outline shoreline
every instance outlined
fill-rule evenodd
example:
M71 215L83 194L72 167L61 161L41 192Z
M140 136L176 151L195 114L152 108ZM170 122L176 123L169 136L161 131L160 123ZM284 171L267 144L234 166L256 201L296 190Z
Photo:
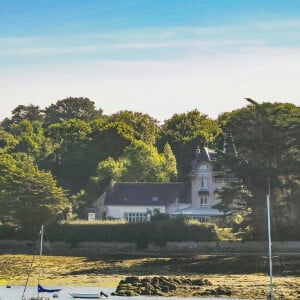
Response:
M226 288L231 291L233 297L240 298L255 299L267 297L267 295L269 288L269 277L263 274L239 275L219 275L221 274L190 276L186 276L186 278L195 280L201 278L211 282L212 286L194 287L189 287L185 286L167 294L163 295L167 297L173 296L180 297L198 297L202 292L206 291L206 292L220 288ZM109 288L116 289L119 282L125 279L126 276L108 276L98 275L97 277L93 276L81 276L68 278L67 283L62 279L51 279L43 280L43 286L53 287L68 286L79 286L90 287ZM287 277L275 277L273 281L275 295L280 295L286 300L292 300L299 299L300 295L300 277L289 276ZM23 286L25 283L18 280L9 282L10 286ZM31 282L30 286L36 285L36 282ZM169 278L175 279L171 275ZM7 284L2 284L0 285L4 286ZM158 277L154 275L151 277ZM140 276L142 279L144 276Z
M232 297L254 299L266 297L269 287L269 278L267 274L252 271L263 269L264 265L252 267L251 272L247 272L253 264L252 258L242 258L235 263L236 258L217 256L203 256L175 258L171 257L136 257L132 256L122 257L113 256L97 257L79 257L45 256L43 260L44 269L42 269L41 280L43 286L78 286L112 288L116 289L120 281L129 276L146 277L151 278L164 276L173 280L179 277L184 277L190 280L205 279L212 283L212 287L178 286L178 290L170 292L165 296L190 297L201 293L207 289L214 289L218 287L224 287L232 291ZM0 255L0 285L25 285L32 259L30 255L6 255ZM286 276L275 275L273 279L275 292L286 300L300 299L300 276L296 275ZM38 262L34 262L32 269L32 277L27 285L36 285L38 272ZM297 269L300 265L296 257L289 262ZM241 273L230 274L233 269Z

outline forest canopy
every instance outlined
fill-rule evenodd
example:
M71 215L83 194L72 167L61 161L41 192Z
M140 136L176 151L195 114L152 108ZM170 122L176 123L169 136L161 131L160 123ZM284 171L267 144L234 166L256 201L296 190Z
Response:
M254 239L260 235L259 224L265 208L263 200L270 184L272 195L276 200L277 214L282 228L287 231L300 225L298 218L286 220L283 218L293 209L299 217L300 175L300 108L290 103L259 103L251 101L243 108L219 115L215 121L196 109L185 113L175 114L161 124L154 118L147 114L125 110L109 115L104 115L103 110L96 108L94 102L86 98L69 97L58 101L43 109L34 104L17 106L12 112L12 117L2 120L0 130L0 223L5 224L14 224L22 227L39 225L42 221L39 216L43 215L43 220L52 221L64 218L68 215L83 217L84 210L99 197L111 180L119 181L154 182L167 182L186 181L195 150L199 146L206 145L219 153L216 163L218 169L236 178L233 185L226 188L221 192L222 201L218 207L225 211L234 208L240 212L239 226L248 229Z

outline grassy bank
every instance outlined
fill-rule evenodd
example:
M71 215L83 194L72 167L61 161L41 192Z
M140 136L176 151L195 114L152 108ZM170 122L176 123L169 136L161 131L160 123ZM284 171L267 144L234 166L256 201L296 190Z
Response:
M54 286L59 285L78 285L112 287L116 287L120 280L128 276L186 276L190 278L206 278L215 286L228 286L236 297L253 299L266 296L268 288L268 277L263 272L267 272L267 263L264 258L251 256L246 257L210 256L175 257L116 257L110 256L94 258L78 257L44 256L43 261L42 281L44 285ZM300 299L300 277L297 275L300 269L300 256L288 257L283 261L275 261L274 270L275 276L274 280L275 290L284 296L284 299ZM20 285L24 284L31 265L32 256L26 255L0 255L0 284ZM29 285L35 285L37 281L38 269L38 259L33 264L32 276ZM180 296L190 296L195 292L183 287L174 294Z

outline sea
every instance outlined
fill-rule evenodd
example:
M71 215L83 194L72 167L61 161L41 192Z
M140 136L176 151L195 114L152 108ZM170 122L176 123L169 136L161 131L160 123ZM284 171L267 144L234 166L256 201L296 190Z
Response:
M73 293L100 293L101 291L108 295L108 298L103 297L102 299L115 300L124 300L125 297L115 296L111 296L111 294L116 289L110 288L84 287L68 286L60 287L54 286L56 287L46 287L49 288L59 288L63 289L58 293L58 298L52 298L51 294L48 294L49 299L69 300L73 298L68 294ZM0 286L0 300L22 300L23 290L24 292L24 286L11 286L9 289L5 286ZM178 299L191 300L199 299L206 300L229 300L229 298L198 298L192 297L194 298L169 297L140 296L136 297L130 297L130 300L180 300ZM37 296L37 287L28 286L25 294L26 297ZM246 300L244 299L230 298L237 300ZM46 296L45 292L44 294L40 294L40 296Z

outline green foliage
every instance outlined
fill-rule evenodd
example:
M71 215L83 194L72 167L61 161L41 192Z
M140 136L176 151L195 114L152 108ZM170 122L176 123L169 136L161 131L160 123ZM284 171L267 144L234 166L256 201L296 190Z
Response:
M177 164L176 158L172 151L171 147L168 143L164 146L163 155L163 164L161 168L168 177L169 178L165 180L167 181L176 181L178 175Z
M24 227L34 227L39 226L57 218L59 214L68 209L68 201L63 190L57 186L55 181L50 173L39 170L33 160L28 156L21 154L14 157L8 154L0 154L0 218L3 223L12 223Z
M91 128L87 122L76 119L71 119L61 123L53 124L49 126L46 132L47 135L51 140L54 146L54 151L48 157L45 163L55 176L62 187L71 191L71 193L76 193L85 186L89 177L95 168L95 162L91 162L87 154L88 145L90 138Z
M95 109L94 103L87 98L74 98L70 97L56 102L43 110L34 105L19 105L12 112L12 118L3 120L0 132L0 154L1 158L0 183L0 221L22 224L40 221L39 210L43 209L45 219L53 220L54 212L61 211L61 200L67 206L63 190L58 185L66 189L72 198L73 211L79 216L83 216L84 209L95 201L112 179L120 181L143 181L166 182L187 179L195 149L205 143L209 146L213 145L219 148L219 160L215 166L237 179L220 193L223 200L219 207L225 211L233 208L239 210L244 220L236 228L246 227L250 236L254 227L254 237L264 235L265 196L268 189L267 177L271 184L271 200L276 208L273 212L279 225L279 232L289 229L289 234L294 235L299 224L300 167L300 108L288 103L253 103L241 109L222 114L217 122L196 110L174 115L159 127L157 121L148 115L130 111L121 111L110 116L102 116L102 110ZM51 193L55 194L53 207L46 203L51 197ZM157 243L163 242L164 238L158 237ZM25 201L31 206L26 209ZM224 147L230 151L222 152ZM58 186L53 178L57 178ZM45 196L45 204L41 198Z
M87 223L73 223L51 224L47 225L47 237L52 241L64 241L68 242L74 246L78 243L87 241L110 242L132 242L137 244L137 247L143 248L150 243L155 243L161 246L169 241L177 242L182 241L209 241L217 239L216 229L214 225L197 222L191 222L181 219L170 219L161 221L153 222L131 223L115 222ZM8 229L9 228L0 226L0 236L4 236L5 232L10 232L11 236L8 238L22 238L22 234L28 237L28 234L24 231L20 230L14 233Z
M111 179L123 182L168 182L176 178L177 172L175 158L169 146L166 146L165 153L159 154L154 146L146 144L141 141L132 141L132 143L126 148L122 157L116 160L109 158L99 164L97 173L98 175L100 185L102 188L106 187Z
M96 164L100 161L104 160L109 157L116 159L120 157L123 153L124 149L129 145L134 138L133 137L134 132L132 127L129 126L123 122L118 121L116 122L109 122L101 120L97 120L91 123L92 132L91 133L91 140L89 144L89 157L95 157Z
M24 105L18 105L12 112L12 116L11 120L12 124L16 124L21 122L25 120L32 122L37 121L43 121L43 114L39 107L40 106L38 106L31 104L26 106Z
M79 97L71 97L57 101L55 104L52 104L48 107L46 107L45 112L45 121L46 125L54 124L56 123L60 123L67 120L73 119L77 119L81 120L88 121L98 118L102 116L102 110L96 110L93 102L87 98Z
M5 152L10 152L14 149L18 142L18 141L14 136L14 135L0 128L0 148Z
M236 150L227 152L222 158L222 162L223 168L231 171L233 176L240 180L234 182L232 186L224 190L222 196L225 206L232 205L236 208L242 208L246 211L250 211L251 222L244 224L253 228L253 237L258 239L266 238L266 217L265 202L268 191L268 179L271 187L271 198L274 204L284 207L287 203L288 198L286 196L291 187L288 183L294 178L299 178L300 171L299 154L300 149L295 132L298 132L300 109L290 104L274 103L276 104L264 103L260 104L250 105L244 108L223 115L219 117L219 121L223 128L225 140L230 149Z
M133 136L135 139L143 141L150 144L155 144L159 128L158 125L158 121L154 119L147 114L136 112L129 111L125 110L126 111L121 111L114 114L109 117L109 120L113 122L120 121L124 123L133 128L134 132Z
M156 221L168 220L170 218L169 215L164 214L159 211L159 209L155 209L154 208L153 213L151 216L151 222Z
M4 130L10 131L12 125L14 125L26 120L30 122L40 121L41 123L43 120L43 113L40 109L39 106L36 106L32 104L26 106L24 105L18 105L12 112L12 117L11 119L7 118L3 120L1 125L6 129Z
M45 136L43 127L41 121L35 121L31 122L27 120L24 120L12 125L9 131L12 133L16 140L14 147L10 147L10 153L19 153L17 152L25 153L33 157L37 163L41 162L51 151L51 146L48 138Z
M164 145L169 144L177 160L177 166L179 173L179 180L185 180L190 169L190 165L191 161L194 157L195 149L205 143L211 145L214 141L216 136L220 134L221 130L217 123L198 111L199 110L194 110L187 113L178 114L174 114L172 118L168 120L163 124L159 133L158 141L157 143L160 149L163 149Z

